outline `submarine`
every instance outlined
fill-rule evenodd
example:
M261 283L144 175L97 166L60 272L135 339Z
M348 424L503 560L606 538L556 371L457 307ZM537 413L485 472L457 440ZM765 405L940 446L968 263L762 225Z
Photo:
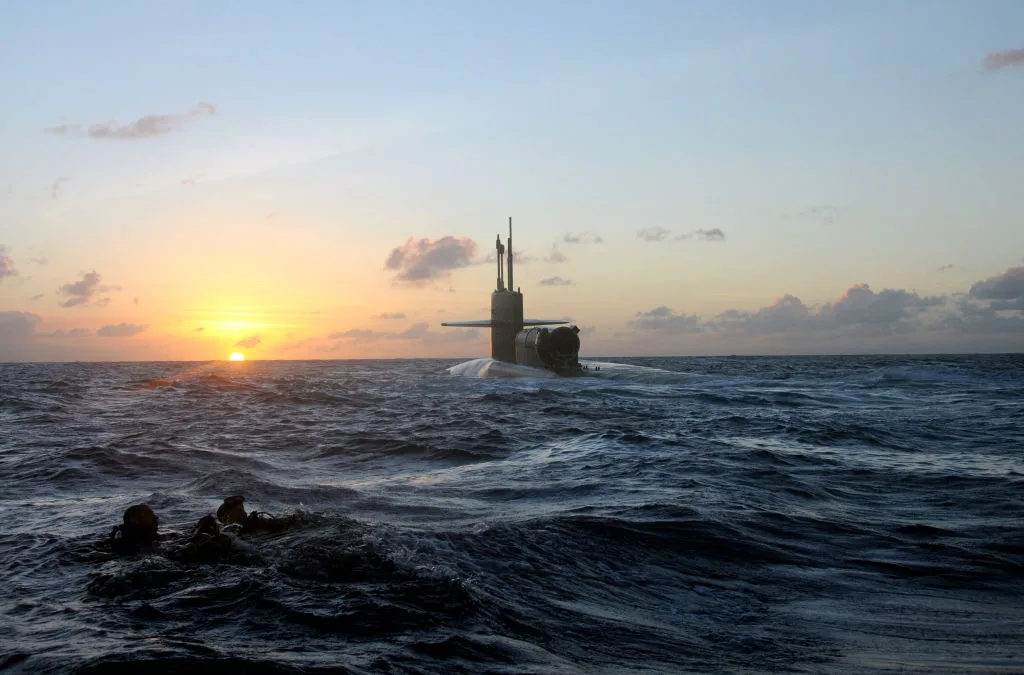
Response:
M491 328L491 358L500 362L545 369L560 375L580 375L586 368L579 363L580 329L567 320L524 319L522 290L514 287L514 264L512 244L512 219L509 217L509 232L507 240L507 288L504 272L505 267L506 247L502 243L500 234L496 236L497 286L491 295L491 319L445 322L440 325L447 327ZM547 326L560 326L553 329Z

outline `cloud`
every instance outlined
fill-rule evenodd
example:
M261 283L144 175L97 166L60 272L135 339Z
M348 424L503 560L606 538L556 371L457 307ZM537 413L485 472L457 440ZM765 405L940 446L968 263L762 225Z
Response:
M385 269L397 271L394 281L413 285L422 285L426 282L449 277L453 270L470 265L477 245L472 239L446 236L436 240L409 238L402 246L392 249L385 263Z
M929 308L944 304L944 298L937 296L921 296L916 293L900 289L884 289L876 294L867 284L857 284L846 291L842 297L822 307L817 316L826 322L832 320L839 325L862 324L876 326L890 326L915 318L917 314Z
M989 308L995 311L1024 311L1024 297L1020 297L1012 300L997 300L993 301L989 304Z
M665 228L659 227L651 227L637 231L637 238L644 241L653 242L664 241L671 235L671 231Z
M639 330L658 332L668 334L697 333L705 330L698 315L678 314L666 306L660 306L646 312L638 312L635 319L628 322L630 327Z
M259 335L251 335L240 340L234 344L234 347L251 348L255 347L261 343L261 339Z
M371 342L381 340L418 340L428 345L446 343L475 341L481 336L476 329L462 330L446 330L439 332L430 332L428 322L420 322L400 332L386 332L355 328L329 334L327 339L338 340L350 340L360 342ZM337 345L330 349L337 349Z
M14 277L19 275L12 258L6 254L4 246L0 245L0 282L7 277Z
M110 291L120 290L120 286L108 286L101 283L101 275L94 271L86 273L81 273L82 279L76 282L70 282L62 285L58 290L58 294L69 298L60 305L66 308L78 306L87 306L97 295ZM103 298L96 303L102 306L110 302L110 298Z
M67 183L69 179L66 177L62 176L57 178L51 186L51 199L56 200L59 198L61 189L65 183Z
M962 297L955 302L955 313L948 314L928 328L934 331L949 331L957 333L982 334L1013 333L1024 333L1024 310L1010 316L1002 316L996 306L1002 301L996 301L987 306L972 301L966 297Z
M37 264L43 266L48 265L48 259L44 256L36 256L38 257L33 257L29 259L29 263Z
M668 240L675 241L686 241L693 240L715 242L725 241L725 234L720 228L702 229L697 229L690 232L673 235L671 230L661 227L651 227L637 231L637 238L644 241L651 242L660 242Z
M690 233L678 235L672 239L680 241L693 239L698 240L714 242L725 241L725 234L720 228L713 228L709 229L697 229Z
M212 104L201 102L185 113L174 114L148 115L124 125L114 122L95 123L85 128L77 124L64 124L45 129L46 133L59 136L82 137L103 140L137 140L151 138L167 134L180 127L193 118L214 115L217 108Z
M398 320L406 318L406 314L402 312L395 312L391 313L382 313L375 318L385 320Z
M567 244L599 244L603 243L603 239L597 234L587 231L588 232L574 233L567 233L563 236L562 241Z
M36 294L38 295L31 296L27 299L30 301L37 301L41 300L44 296L44 294Z
M805 210L795 214L796 217L807 219L807 218L818 219L824 224L833 224L842 209L835 206L834 205L821 205L813 206Z
M59 330L48 333L37 334L37 337L44 338L82 338L90 336L92 332L88 329L82 328L76 328L65 331L66 330Z
M548 263L557 264L568 262L568 258L554 246L553 246L551 251L543 260Z
M394 339L408 340L415 339L422 339L428 332L429 324L425 322L418 323L403 331L389 335Z
M1024 298L1024 267L1017 267L1008 269L1003 273L975 283L970 288L969 295L973 298L983 300L1014 300Z
M707 325L713 330L738 332L750 335L758 335L811 330L829 330L856 326L875 332L896 332L905 331L916 326L918 315L929 309L944 304L944 298L936 296L921 296L916 293L900 289L885 289L876 293L866 284L858 284L849 288L840 298L814 309L808 307L798 297L787 294L768 306L753 312L729 310L713 318Z
M564 279L559 276L556 276L543 279L539 282L540 285L553 286L569 286L574 285L574 282L570 280Z
M33 313L16 311L0 311L0 342L11 342L32 337L36 325L41 321L41 317Z
M144 324L130 324L122 322L116 325L106 325L102 327L97 331L97 335L101 337L132 337L141 333L148 329L148 325Z
M946 271L952 270L955 266L952 264L948 264L946 265L941 265L938 269L939 272L942 273Z
M990 72L995 72L1007 68L1020 66L1024 65L1024 49L1010 49L988 53L983 62L985 69Z
M771 305L752 312L729 310L717 316L708 324L712 329L740 331L749 334L767 334L783 332L805 327L810 324L811 316L810 311L799 298L788 294L777 300Z
M365 340L375 340L388 334L367 329L351 328L345 331L340 331L329 334L327 339L338 340L344 339Z

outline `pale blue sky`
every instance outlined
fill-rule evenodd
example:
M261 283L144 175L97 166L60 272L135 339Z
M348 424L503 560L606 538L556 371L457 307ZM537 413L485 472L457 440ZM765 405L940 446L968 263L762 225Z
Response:
M856 283L950 297L1023 262L1024 196L1018 164L1024 155L1024 66L985 71L986 54L1024 47L1024 2L1011 1L775 2L202 2L7 2L0 27L0 164L0 241L21 274L0 280L0 311L32 312L42 318L38 328L118 323L143 306L84 307L73 319L52 298L55 288L94 268L126 293L161 298L145 322L174 337L173 317L183 316L181 289L223 284L226 295L257 303L255 286L289 287L288 296L334 317L338 329L357 327L357 301L343 296L325 306L324 288L362 286L374 302L477 314L493 281L488 265L453 271L454 294L396 288L382 266L389 250L410 238L471 237L486 251L507 214L516 217L518 248L540 258L564 232L594 231L605 243L571 250L568 264L522 266L523 284L556 274L575 281L571 288L530 288L528 314L567 314L597 328L597 342L613 352L637 312L663 305L708 319L731 308L753 312L789 292L811 307L834 301ZM167 135L129 141L58 136L43 132L60 124L130 123L147 115L184 115L201 101L216 105L217 115L188 118ZM655 226L681 233L719 227L725 242L644 243L635 233ZM701 338L641 334L661 354L708 350ZM32 267L27 259L44 254L50 264ZM1000 337L1003 346L1021 343L1016 334ZM26 305L29 294L51 296Z

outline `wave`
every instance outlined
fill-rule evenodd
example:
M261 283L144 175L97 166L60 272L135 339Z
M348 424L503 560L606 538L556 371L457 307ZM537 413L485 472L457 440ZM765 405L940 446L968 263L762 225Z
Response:
M949 670L1020 669L1019 595L1024 572L1024 470L1018 450L1024 437L1024 359L1018 357L716 358L590 359L581 378L485 360L250 362L241 369L213 364L0 365L1 579L6 590L0 608L12 635L0 649L0 665L20 672L164 672L209 666L263 672L706 672L866 672L883 665L936 664ZM187 564L167 553L232 493L245 494L249 508L293 517L292 526L272 534L237 536L229 559ZM127 506L147 502L159 516L163 549L120 556L102 543Z

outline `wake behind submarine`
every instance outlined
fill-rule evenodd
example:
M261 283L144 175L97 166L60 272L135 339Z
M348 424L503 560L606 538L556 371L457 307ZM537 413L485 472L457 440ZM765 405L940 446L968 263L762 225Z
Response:
M507 240L507 289L504 274L506 250L498 234L496 238L497 268L497 288L491 295L491 318L482 320L443 322L442 327L489 327L491 331L491 358L496 361L544 369L562 375L580 375L586 368L579 363L580 340L578 327L574 325L550 329L545 326L569 324L569 320L523 319L523 296L520 289L515 289L513 281L512 223L509 217L509 234Z

